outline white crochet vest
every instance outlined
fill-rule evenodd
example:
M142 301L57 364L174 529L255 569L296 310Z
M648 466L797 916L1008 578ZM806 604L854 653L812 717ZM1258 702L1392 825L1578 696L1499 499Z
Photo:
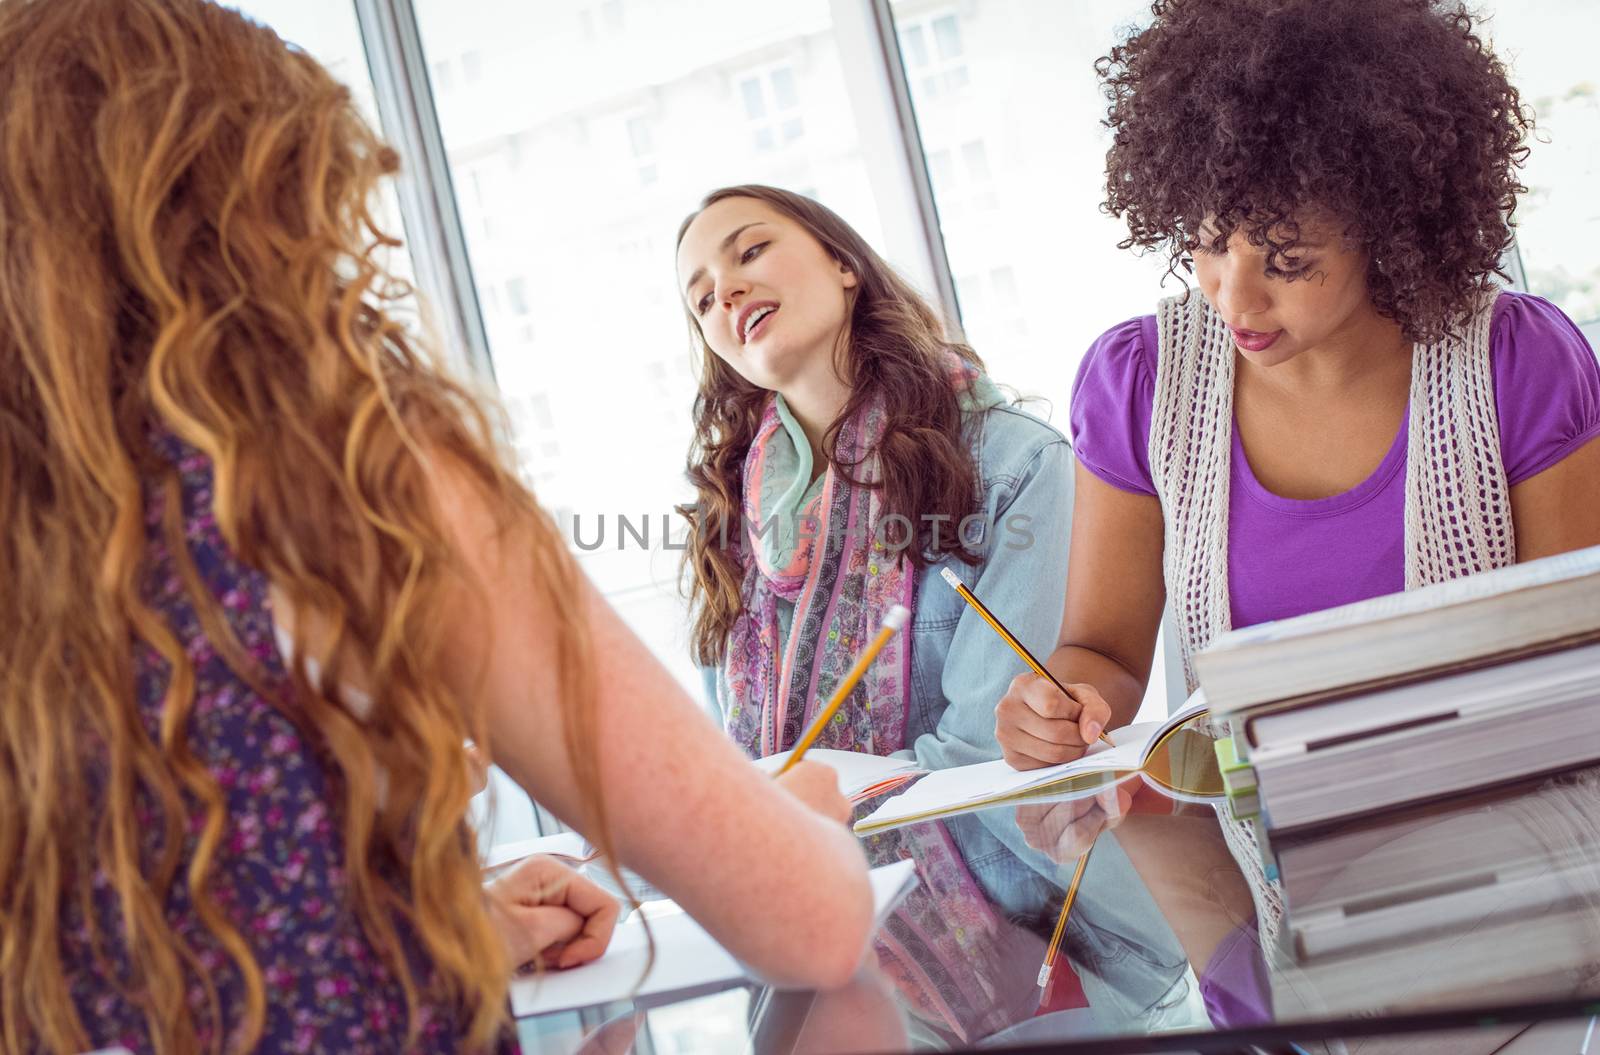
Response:
M1148 456L1165 523L1164 575L1177 629L1188 690L1194 691L1193 655L1231 627L1227 554L1231 441L1233 425L1234 346L1226 326L1201 295L1163 299L1158 308L1158 360ZM1513 564L1515 553L1508 487L1501 458L1489 339L1494 292L1488 295L1457 337L1414 346L1410 396L1404 515L1405 589ZM1236 822L1221 809L1223 832L1250 881L1265 947L1277 949L1282 912L1281 890L1264 877L1252 825Z

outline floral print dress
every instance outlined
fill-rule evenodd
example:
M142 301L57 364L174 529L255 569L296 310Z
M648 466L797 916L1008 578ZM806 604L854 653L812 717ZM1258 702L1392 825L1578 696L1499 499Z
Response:
M144 595L182 641L196 673L195 700L188 726L188 746L225 793L229 819L213 872L212 894L252 947L266 986L267 1012L260 1052L393 1053L405 1050L406 1016L401 987L379 958L348 905L340 821L332 805L328 767L295 725L233 672L202 628L162 532L164 487L147 487ZM230 553L212 514L212 471L207 457L170 436L160 436L156 449L178 468L187 546L206 588L220 601L231 629L267 678L288 683L275 641L265 577ZM118 903L107 872L95 869L91 905L105 958L97 963L80 898L69 896L63 908L63 950L75 1003L95 1047L121 1046L138 1055L152 1050L142 1011L121 994L129 968ZM198 955L199 967L215 987L228 1031L237 1029L245 1003L240 973L196 915L183 876L200 830L201 813L193 804L182 861L166 901L167 920ZM134 643L139 716L156 742L169 673L167 663L145 643ZM424 1007L418 1052L463 1052L461 1015L451 1007ZM160 852L161 828L153 811L145 810L144 860L152 863ZM205 993L198 975L190 971L189 1002L204 1022ZM418 944L401 930L421 981L427 964ZM518 1050L508 1034L497 1048L502 1054ZM239 1050L231 1034L224 1050Z

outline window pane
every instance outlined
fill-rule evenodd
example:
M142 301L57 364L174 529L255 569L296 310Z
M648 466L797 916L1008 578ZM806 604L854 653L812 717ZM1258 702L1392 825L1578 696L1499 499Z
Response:
M973 0L928 18L923 0L893 0L901 47L909 53L928 25L936 41L941 72L955 72L946 63L959 63L961 78L911 78L912 96L967 335L999 381L1047 401L1033 408L1064 427L1072 378L1083 353L1098 333L1129 317L1154 310L1162 268L1116 248L1122 225L1099 213L1107 138L1100 122L1105 112L1092 64L1114 41L1119 27L1148 16L1148 0L1083 0L1068 5L1050 0ZM1040 312L1038 305L1059 305L1065 296L1078 310ZM1004 268L1006 294L986 285Z
M792 109L798 105L795 76L793 70L788 67L782 67L773 71L771 78L776 108L780 110Z
M273 29L281 38L312 56L349 89L359 109L374 128L381 128L374 90L353 5L349 0L331 3L326 0L246 0L224 4ZM378 223L389 232L401 236L405 229L392 183L385 183L375 210ZM378 259L395 275L414 284L415 274L407 248L381 250ZM397 314L405 315L413 322L420 322L420 308L414 298L396 305Z
M638 157L646 156L653 151L652 139L648 119L641 117L633 117L628 120L627 125L630 141L634 155Z
M434 62L431 68L432 86L436 93L448 93L454 90L453 68L449 61Z
M743 98L746 115L753 119L763 117L765 110L763 100L761 82L757 79L752 78L742 82L740 86Z
M929 12L926 0L890 0L907 65L927 33L935 39L936 64L908 79L967 336L997 381L1037 400L1028 407L1065 430L1071 385L1084 350L1102 331L1128 318L1153 311L1157 299L1178 287L1158 285L1165 267L1117 248L1123 225L1099 213L1108 138L1100 124L1105 109L1092 61L1114 43L1120 27L1148 20L1149 0L963 0L958 9ZM1166 712L1165 664L1155 663L1146 700L1147 715Z
M720 185L761 180L812 193L844 216L890 259L918 260L918 244L885 245L876 188L894 184L868 170L857 129L852 79L876 74L843 68L828 0L752 5L740 0L673 0L612 6L591 6L590 33L576 9L561 17L553 5L491 0L416 0L419 26L429 61L474 51L481 55L481 81L472 100L444 94L435 99L456 186L466 195L465 171L477 171L493 233L468 225L468 246L478 287L501 290L501 297L480 296L498 381L512 414L525 474L572 538L575 527L586 548L574 548L583 566L638 633L698 701L704 690L688 659L684 606L676 584L683 533L672 507L693 495L684 478L695 380L674 264L676 228L705 192ZM672 549L664 548L663 529L672 528ZM648 531L648 549L634 537Z
M1538 130L1521 181L1530 189L1517 206L1518 242L1530 290L1552 300L1580 324L1600 321L1600 209L1594 191L1600 184L1600 70L1594 43L1600 39L1600 9L1590 0L1542 0L1538 3L1498 0L1487 7L1494 16L1484 27L1498 54L1509 66L1524 103L1535 109Z
M507 285L507 293L512 312L517 315L525 315L529 313L529 304L526 289L526 283L523 278L519 277L510 280Z
M994 270L991 274L991 280L996 293L997 299L1004 303L1015 303L1017 299L1017 289L1014 269L1009 266L1005 266Z
M974 183L988 183L992 178L986 151L983 141L976 140L962 145L962 153L969 176Z
M905 27L899 34L900 43L904 51L904 62L913 69L926 66L929 60L924 32L921 26L913 24Z
M940 59L951 59L962 55L962 49L958 21L956 15L947 15L935 19L932 25Z

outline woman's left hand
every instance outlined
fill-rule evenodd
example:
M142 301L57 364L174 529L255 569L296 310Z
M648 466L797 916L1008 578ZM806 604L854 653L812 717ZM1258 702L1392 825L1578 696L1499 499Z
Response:
M546 967L568 968L592 961L605 953L621 909L617 900L594 883L550 856L533 856L524 861L486 887L492 914L499 920L512 963L519 966L536 961Z

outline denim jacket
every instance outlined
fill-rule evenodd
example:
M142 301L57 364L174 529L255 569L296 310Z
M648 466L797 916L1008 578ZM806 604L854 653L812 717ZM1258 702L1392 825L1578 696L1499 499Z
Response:
M940 575L948 566L1035 656L1049 656L1058 642L1065 597L1074 467L1070 444L1056 429L1015 406L998 406L973 415L966 427L981 477L982 562L973 566L951 558L925 569L916 579L912 625L912 687L904 755L930 771L1000 758L993 710L1013 678L1027 666ZM1143 1017L1173 998L1169 992L1183 976L1184 955L1116 840L1103 836L1097 844L1069 924L1068 952L1083 966L1082 979L1099 1015L1127 1018ZM1062 898L1063 866L1025 845L1008 808L951 818L945 822L973 876L999 910L1012 919L1053 919ZM715 693L715 669L703 671L713 716L722 724ZM976 540L979 527L973 522L965 539Z

